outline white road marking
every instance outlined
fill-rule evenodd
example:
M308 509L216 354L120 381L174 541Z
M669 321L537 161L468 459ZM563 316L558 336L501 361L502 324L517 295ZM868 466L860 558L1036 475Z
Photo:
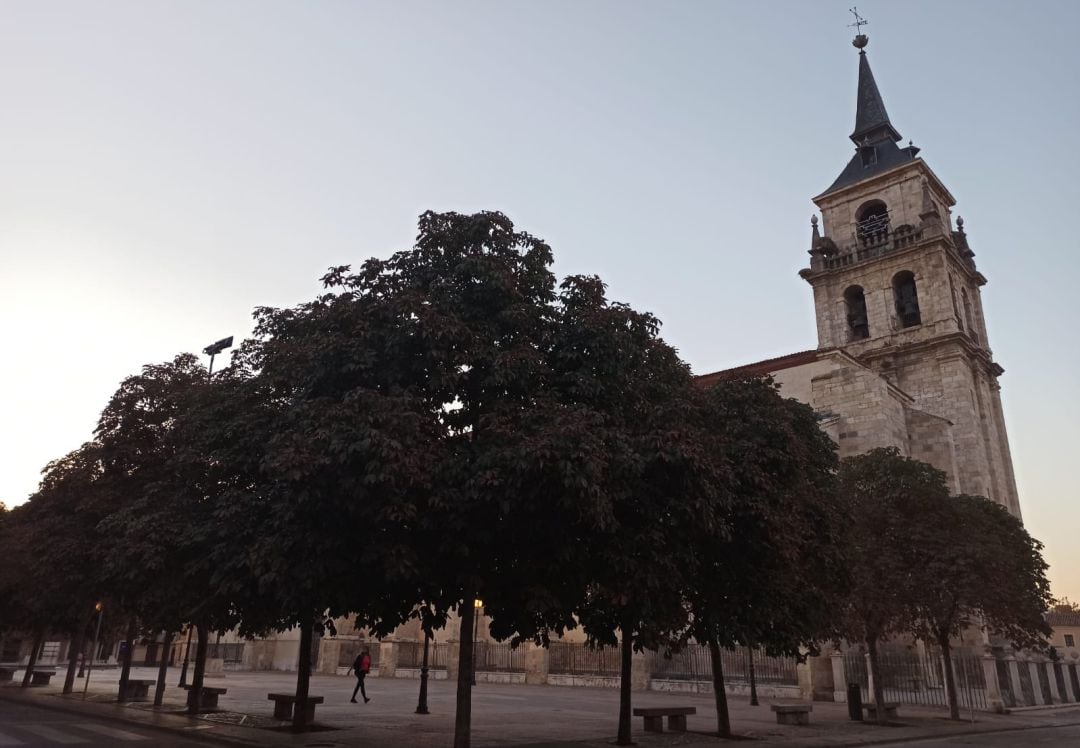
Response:
M72 726L124 741L137 741L146 740L147 738L141 735L124 730L94 723L76 723Z
M42 725L34 725L22 724L19 728L50 741L63 744L74 744L91 742L87 739L83 738L59 730L54 728Z

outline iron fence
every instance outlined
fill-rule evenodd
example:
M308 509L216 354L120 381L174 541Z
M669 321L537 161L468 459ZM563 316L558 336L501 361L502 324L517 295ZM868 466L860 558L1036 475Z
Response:
M893 650L878 653L879 674L885 701L912 705L948 707L948 700L945 684L943 657L931 650L924 654L907 650ZM963 709L987 710L988 706L985 677L980 657L967 653L953 653L951 658L955 677L958 704ZM868 664L866 655L860 651L850 651L844 655L843 662L846 682L860 684L864 703L870 700Z
M548 672L555 674L618 676L620 672L620 650L615 647L593 647L584 643L551 642L549 646L548 661Z
M244 642L237 643L214 643L208 644L207 655L208 659L221 659L227 663L238 663L243 661Z
M398 653L397 667L405 668L419 668L423 666L423 658L424 642L403 641L397 643ZM431 641L429 645L428 664L429 669L446 669L450 644Z
M514 648L507 642L502 643L483 641L474 641L474 655L477 672L525 672L525 651L523 647Z
M380 646L378 641L368 641L356 639L341 639L340 643L337 666L349 668L353 665L358 655L366 648L371 659L371 670L376 670L379 663Z
M652 678L682 680L711 681L713 677L712 660L707 645L691 644L676 652L653 652L651 670ZM766 685L798 685L797 662L795 657L770 656L757 649L753 649L753 661L754 679L756 683ZM734 649L721 649L721 662L725 684L750 683L750 650L746 648Z

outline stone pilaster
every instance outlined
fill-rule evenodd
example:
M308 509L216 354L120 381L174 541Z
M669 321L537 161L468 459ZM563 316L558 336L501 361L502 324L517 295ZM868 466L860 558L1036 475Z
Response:
M398 661L398 654L399 650L397 642L392 638L388 638L380 642L379 662L378 671L380 677L393 678L396 672Z
M651 660L648 652L634 652L631 665L631 689L639 691L648 690L651 682Z
M458 639L450 638L447 643L447 677L450 682L457 682L460 658L460 648Z
M980 659L984 677L986 694L989 709L998 713L1004 713L1005 707L998 678L997 661L992 655L985 655Z
M548 651L545 647L530 643L525 644L525 684L540 685L546 685L548 672Z
M833 687L833 701L839 703L846 703L847 699L847 683L844 670L843 653L835 651L829 655L830 664L832 669Z

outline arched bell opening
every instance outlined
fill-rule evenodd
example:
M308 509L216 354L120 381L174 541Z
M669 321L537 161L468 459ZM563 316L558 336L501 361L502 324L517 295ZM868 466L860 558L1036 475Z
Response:
M862 287L856 285L848 288L844 293L844 297L846 309L846 317L851 340L855 340L869 338L868 318L864 291Z
M917 326L921 324L921 315L919 307L918 296L915 278L911 271L901 271L894 276L892 284L897 315L902 328Z

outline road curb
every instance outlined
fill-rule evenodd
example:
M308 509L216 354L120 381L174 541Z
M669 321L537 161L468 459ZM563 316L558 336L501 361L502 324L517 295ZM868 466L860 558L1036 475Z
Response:
M1066 727L1080 726L1080 721L1067 723L1057 723L1049 725L1032 725L1001 727L984 730L966 730L954 732L933 734L920 736L912 736L905 738L886 738L856 743L845 743L843 748L860 748L865 746L894 745L922 742L932 740L948 740L953 738L1000 734L1024 731L1054 729Z

